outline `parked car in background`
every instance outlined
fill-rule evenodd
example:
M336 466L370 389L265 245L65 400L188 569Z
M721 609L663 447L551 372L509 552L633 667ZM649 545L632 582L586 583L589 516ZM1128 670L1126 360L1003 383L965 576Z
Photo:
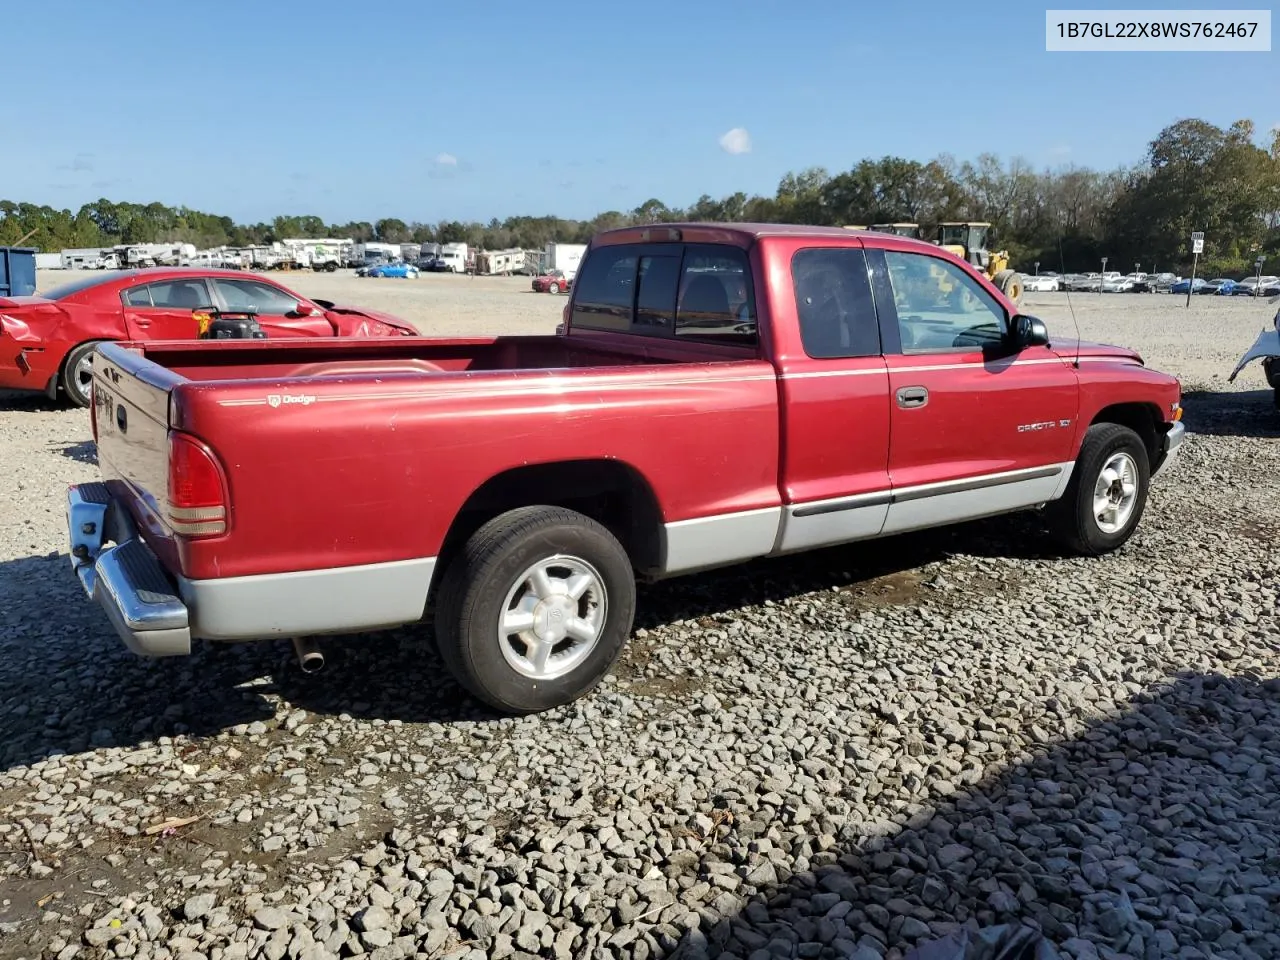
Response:
M420 272L416 265L404 262L388 262L375 264L356 271L358 276L384 278L388 277L401 278L417 278Z
M0 298L0 388L45 392L52 400L60 395L75 406L89 405L93 351L100 342L196 339L199 335L198 314L211 308L224 312L254 312L269 339L292 337L385 337L418 335L416 329L404 321L387 314L305 298L269 279L234 271L173 267L162 267L93 274L28 297Z
M1253 276L1243 279L1236 284L1233 295L1257 296L1261 292L1280 283L1280 277L1269 275Z
M454 272L454 265L440 256L430 256L425 262L419 264L420 268L430 272Z
M1052 292L1061 290L1061 279L1056 275L1043 274L1039 275L1023 275L1023 290L1030 292Z
M1207 282L1202 278L1198 277L1193 280L1189 278L1180 279L1171 284L1169 288L1169 292L1175 294L1186 294L1190 292L1195 294L1199 294L1206 291Z
M1176 274L1168 272L1161 272L1153 276L1149 276L1144 288L1150 291L1161 293L1170 293L1173 285L1183 279Z
M1227 278L1217 278L1206 281L1205 286L1197 292L1204 294L1225 295L1229 296L1233 294L1237 285L1235 280Z
M65 502L73 574L127 646L143 656L190 656L196 642L292 638L303 665L324 658L313 638L420 622L430 609L442 665L472 694L503 713L539 712L585 696L605 678L632 634L640 578L658 579L1014 512L1040 510L1059 541L1076 554L1095 557L1119 549L1139 527L1150 484L1174 458L1184 435L1180 385L1127 348L1071 341L1023 312L974 266L930 243L834 226L647 224L596 234L566 304L566 335L435 339L353 348L341 343L102 346L94 372L95 393L129 417L97 416L93 427L103 481L71 486Z
M1075 275L1068 285L1068 289L1073 291L1092 292L1096 292L1100 290L1102 282L1102 276L1097 273L1088 273L1081 275Z
M1111 275L1103 278L1101 282L1101 292L1114 293L1129 292L1135 287L1135 281L1129 277L1120 275Z
M567 277L562 270L554 269L547 273L535 277L532 282L532 291L537 292L548 292L554 294L568 291L572 285L572 278Z

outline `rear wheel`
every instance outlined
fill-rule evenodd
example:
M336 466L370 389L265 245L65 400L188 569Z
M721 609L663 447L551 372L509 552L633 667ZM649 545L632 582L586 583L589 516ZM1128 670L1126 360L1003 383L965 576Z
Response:
M560 287L558 283L552 282L548 288L548 292L552 294L558 294L560 291Z
M630 632L634 616L635 584L630 560L620 543L604 526L581 514L564 508L537 506L515 509L492 519L478 530L450 564L441 586L435 621L436 640L444 663L469 692L501 712L519 714L541 711L571 702L594 689L616 660Z
M1114 423L1100 423L1089 427L1065 495L1049 507L1048 514L1057 538L1073 551L1086 555L1097 556L1116 550L1128 540L1136 529L1144 510L1148 492L1150 473L1148 453L1140 437L1130 428Z
M90 391L93 378L92 356L97 345L95 341L79 345L69 352L64 362L60 376L60 384L67 399L73 406L84 408L90 405Z

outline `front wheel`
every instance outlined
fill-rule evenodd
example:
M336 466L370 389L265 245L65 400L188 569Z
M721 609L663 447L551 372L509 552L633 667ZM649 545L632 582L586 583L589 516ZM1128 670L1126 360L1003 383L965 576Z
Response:
M994 279L995 284L1011 301L1020 306L1023 300L1024 286L1021 275L1013 270L1003 270L998 273Z
M1132 536L1144 511L1149 486L1150 472L1148 452L1140 437L1129 427L1111 423L1099 423L1088 429L1070 481L1063 497L1050 506L1048 513L1057 538L1075 552L1089 556L1097 556L1117 550Z
M61 386L68 401L75 407L86 408L90 404L93 375L92 357L97 345L96 341L79 345L69 352L64 362L60 376Z
M616 660L630 632L635 610L635 578L629 558L619 541L602 525L581 513L557 507L534 506L508 511L480 527L450 564L441 586L435 621L435 636L443 661L460 684L479 699L504 713L523 714L546 710L576 700L596 687Z
M558 283L552 282L548 288L548 292L552 294L558 294L560 291L560 287Z

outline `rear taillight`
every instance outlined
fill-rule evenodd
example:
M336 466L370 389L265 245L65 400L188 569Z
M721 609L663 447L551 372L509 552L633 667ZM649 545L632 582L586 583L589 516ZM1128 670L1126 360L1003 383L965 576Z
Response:
M222 471L213 453L194 437L175 431L170 431L168 449L168 489L166 509L168 523L176 535L192 538L217 536L225 533L227 524L227 494Z

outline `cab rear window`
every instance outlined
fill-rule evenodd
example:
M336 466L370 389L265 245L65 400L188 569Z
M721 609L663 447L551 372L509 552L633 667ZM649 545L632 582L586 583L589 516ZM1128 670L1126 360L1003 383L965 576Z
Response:
M757 344L755 303L746 252L731 246L663 243L600 246L589 253L575 279L571 320L574 327L699 341L751 346Z

